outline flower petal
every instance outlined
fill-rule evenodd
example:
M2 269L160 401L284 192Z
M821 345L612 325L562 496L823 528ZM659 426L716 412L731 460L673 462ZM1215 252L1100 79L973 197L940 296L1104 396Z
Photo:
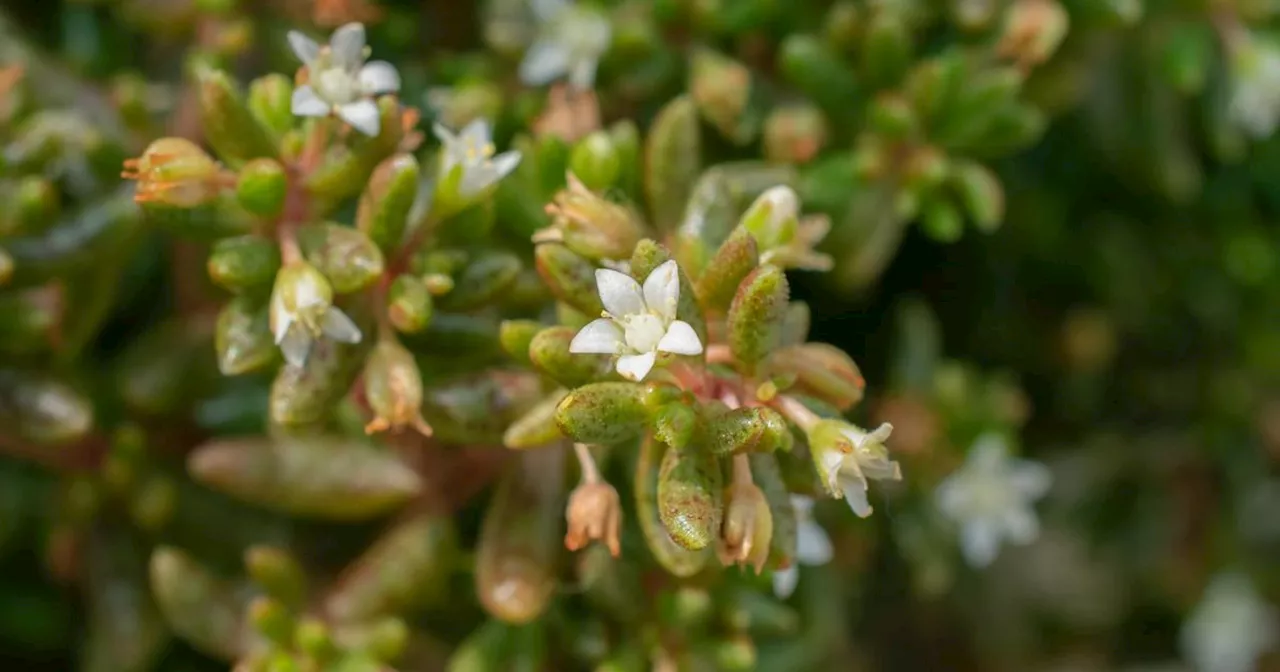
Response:
M540 22L546 22L553 19L570 4L568 0L530 0L529 5L536 19Z
M703 353L703 347L696 333L690 325L684 321L676 320L669 327L658 343L657 349L662 352L683 355L697 355Z
M570 66L569 73L569 82L572 87L581 91L590 90L593 86L598 64L596 58L579 58Z
M818 457L820 470L825 477L825 484L829 492L834 496L840 496L840 472L845 460L846 454L836 449L830 449L821 452ZM856 471L856 463L852 466Z
M623 346L623 333L616 323L606 318L600 318L589 323L585 326L575 335L570 344L569 351L576 354L618 354Z
M868 491L867 481L860 476L851 476L847 474L842 474L839 479L839 485L844 494L845 500L856 515L862 518L868 517L873 513L873 509L869 503L867 495Z
M679 269L675 260L668 260L650 272L644 282L643 291L645 302L649 310L658 314L668 321L675 319L680 293Z
M361 24L352 22L340 27L332 35L329 42L335 64L345 69L353 72L359 68L364 58L364 49L366 45L365 27Z
M785 569L780 569L773 572L772 579L773 589L775 596L781 599L785 599L789 597L793 594L799 578L799 569L798 565L794 564Z
M344 121L363 134L370 136L377 136L380 131L380 115L378 107L371 99L362 99L338 107L338 116Z
M656 360L655 351L636 355L625 355L620 357L616 365L616 371L626 379L637 382L643 380L651 370Z
M625 316L643 313L645 309L645 304L641 294L641 287L634 279L629 276L610 269L596 269L595 274L597 287L604 309L611 314L620 318Z
M1040 463L1028 460L1017 460L1013 466L1010 479L1012 486L1024 497L1031 500L1035 500L1044 496L1050 488L1052 483L1052 474L1046 466Z
M1023 507L1015 506L1003 512L1003 519L1006 536L1010 542L1019 545L1023 545L1031 543L1039 536L1040 526L1034 511L1029 507Z
M272 320L273 341L276 345L280 345L286 336L295 321L292 317L284 317ZM277 308L279 304L273 300L272 313L283 313L285 309Z
M335 341L352 344L361 342L362 336L360 329L344 312L337 308L331 308L325 312L322 330L325 336Z
M833 556L833 548L829 537L823 528L814 521L805 521L797 527L797 538L796 557L802 563L808 565L822 565L830 561Z
M993 521L983 518L969 520L961 529L960 540L962 553L971 566L978 568L986 567L992 563L998 554L1000 538L1000 531Z
M372 61L364 66L359 73L359 80L362 91L367 95L373 95L399 91L401 84L401 80L397 70L391 63L384 61Z
M296 368L300 368L304 366L310 354L313 344L313 340L307 330L296 324L284 333L278 345L287 364Z
M538 40L527 50L524 57L519 66L519 78L526 84L532 86L542 86L558 78L568 71L570 64L570 51L558 43L545 40Z
M491 128L488 120L482 117L477 117L471 121L463 128L459 134L459 138L468 149L473 149L478 150L483 148L491 142Z
M298 31L292 30L287 33L287 38L292 50L299 60L305 64L310 65L317 57L321 48L313 39Z
M330 113L331 107L319 97L311 86L303 85L293 90L291 101L291 110L294 115L308 117L321 117L326 116Z
M458 142L458 137L447 127L437 122L432 125L433 133L441 142L446 147L446 151Z
M902 477L899 463L882 457L878 457L867 460L859 461L860 470L868 478L876 480L901 480Z
M520 152L516 150L511 150L498 155L493 158L491 166L495 176L495 181L500 180L508 175L514 170L521 160L522 156Z

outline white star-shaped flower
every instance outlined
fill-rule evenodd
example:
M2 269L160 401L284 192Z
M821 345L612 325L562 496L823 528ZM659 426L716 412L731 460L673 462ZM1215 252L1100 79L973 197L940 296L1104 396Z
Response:
M325 337L343 343L358 343L363 336L356 324L342 311L332 305L333 294L330 282L313 266L304 262L295 262L280 270L277 275L269 305L269 323L274 339L287 363L295 367L304 365L316 340Z
M1205 672L1251 672L1262 655L1280 643L1280 618L1275 607L1262 600L1247 576L1233 572L1217 575L1210 583L1197 607L1184 624L1181 634L1181 645L1185 656L1194 667Z
M799 578L799 566L820 566L830 561L833 554L833 548L829 537L825 531L812 517L813 499L802 495L791 495L791 501L797 522L797 539L796 556L793 563L785 569L774 571L772 579L774 592L777 597L785 599L793 593Z
M608 18L596 9L576 5L570 0L529 0L539 26L538 36L526 53L518 71L523 82L532 86L541 86L566 75L573 87L581 90L590 89L593 85L599 60L608 49L612 38L612 30Z
M642 381L654 366L658 352L682 355L697 355L703 353L703 346L691 325L676 318L680 289L678 266L674 260L668 260L653 270L641 285L629 275L610 269L596 269L597 288L604 308L604 316L591 322L576 334L570 345L570 352L581 354L606 354L619 355L615 368L625 379Z
M824 484L831 495L838 497L843 497L856 515L863 518L870 516L874 512L868 500L869 479L880 480L902 480L900 465L888 458L888 451L884 444L891 434L893 427L885 422L872 432L868 432L848 423L838 422L830 427L839 427L837 441L814 441L817 454L816 464Z
M444 146L441 156L441 179L449 179L454 170L461 171L457 179L458 196L464 199L470 199L498 182L515 169L521 159L520 151L511 150L495 156L495 148L491 139L491 128L485 119L475 119L456 134L440 124L435 124L433 128L435 134Z
M364 134L375 137L380 131L380 113L373 96L398 91L401 83L396 67L385 61L365 62L367 51L364 25L351 22L336 30L327 45L321 46L299 31L290 31L287 38L294 52L307 68L307 83L294 90L291 103L292 113L299 116L322 117L333 114Z
M962 467L950 475L935 491L937 505L943 514L960 525L961 552L972 567L985 567L995 560L1002 541L1020 545L1030 544L1039 534L1039 523L1033 504L1048 492L1052 482L1051 473L1043 464L1028 460L1011 458L1004 438L995 434L985 434L976 441Z

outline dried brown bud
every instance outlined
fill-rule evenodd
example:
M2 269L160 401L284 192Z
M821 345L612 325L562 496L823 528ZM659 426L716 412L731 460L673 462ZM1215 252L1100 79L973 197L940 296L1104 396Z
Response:
M606 545L614 558L620 555L619 533L621 525L621 511L618 493L612 486L604 482L584 482L572 491L566 511L568 529L565 539L565 547L573 552L586 547L592 541L600 541Z

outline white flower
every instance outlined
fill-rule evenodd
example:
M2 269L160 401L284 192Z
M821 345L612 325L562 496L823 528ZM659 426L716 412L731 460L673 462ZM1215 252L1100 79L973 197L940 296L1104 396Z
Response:
M1280 643L1280 618L1275 607L1262 600L1257 594L1249 578L1239 573L1230 572L1216 576L1211 582L1197 607L1184 624L1181 634L1181 644L1184 655L1195 669L1207 672L1251 672L1262 655Z
M785 599L793 593L799 578L799 565L818 566L829 562L833 554L832 544L826 532L812 517L813 500L807 496L791 495L791 501L797 522L797 539L796 556L793 563L788 568L775 571L772 578L774 594L780 598Z
M976 441L964 465L945 480L935 492L937 504L942 513L961 526L960 540L962 553L972 567L986 567L996 558L1002 540L1021 545L1030 544L1039 535L1039 522L1033 507L1034 502L1046 494L1051 484L1051 473L1044 465L1033 461L1010 458L1004 438L995 434L985 434Z
M891 434L893 427L885 422L872 432L867 432L851 424L838 421L823 421L809 441L817 453L815 461L820 476L829 493L837 497L843 497L856 515L864 519L874 512L868 500L868 479L881 480L902 480L901 470L898 462L888 459L888 451L884 444Z
M1237 125L1248 134L1259 139L1267 138L1274 132L1280 119L1280 50L1271 45L1252 38L1245 38L1232 55L1231 68L1232 80L1227 112Z
M324 276L309 263L297 262L281 269L277 275L270 301L269 320L275 343L279 346L287 363L298 368L305 364L315 340L325 337L344 343L358 343L362 337L360 330L350 318L332 304L332 287Z
M376 136L380 131L379 109L373 99L376 95L399 91L400 79L395 67L386 61L364 62L367 55L364 26L359 23L350 23L336 30L323 48L310 38L297 31L289 31L288 39L295 54L307 67L307 83L294 90L291 103L292 113L299 116L323 117L332 113L365 135Z
M538 37L528 49L520 66L520 77L527 85L540 86L566 75L576 89L589 89L593 85L598 62L610 45L612 32L608 18L597 10L576 5L570 0L529 0L539 26Z
M668 260L653 270L644 281L643 287L630 276L611 269L598 269L595 274L599 294L604 307L604 317L592 321L576 334L570 345L570 352L581 354L620 354L616 364L617 372L629 380L642 381L655 364L657 352L685 355L702 354L703 346L690 324L675 318L680 289L678 268L675 260Z
M520 152L513 150L494 156L495 151L488 122L482 119L475 119L456 134L440 124L434 124L434 132L444 145L441 157L441 179L447 179L456 168L461 171L457 182L458 196L466 200L484 191L510 173L518 164L521 159Z

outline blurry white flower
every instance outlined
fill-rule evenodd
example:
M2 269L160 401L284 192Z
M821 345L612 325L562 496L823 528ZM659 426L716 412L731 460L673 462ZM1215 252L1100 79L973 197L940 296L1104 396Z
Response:
M1231 85L1228 112L1231 118L1243 131L1257 139L1263 139L1271 135L1280 121L1280 50L1274 45L1246 36L1234 49L1231 60Z
M463 128L458 135L438 123L434 127L434 132L444 145L441 157L441 179L457 179L457 195L462 199L468 199L484 191L510 173L519 163L521 156L518 151L512 150L495 156L495 148L491 140L491 132L488 122L482 119L476 119ZM460 171L456 178L449 177L455 169Z
M604 317L592 321L576 334L570 345L570 352L581 354L620 354L616 364L617 372L629 380L642 381L655 364L657 352L685 355L700 355L704 348L691 325L676 318L680 287L678 267L674 260L670 260L653 269L642 286L630 276L611 269L596 269L596 280L599 294L604 307Z
M986 567L996 558L1002 540L1022 546L1034 541L1039 533L1039 522L1032 504L1047 493L1051 484L1051 473L1039 462L1010 458L1005 440L997 434L987 434L978 438L971 450L965 464L942 483L935 493L937 503L942 513L960 525L961 550L967 561L974 567Z
M788 568L775 571L773 575L773 589L776 596L785 599L793 593L799 578L799 565L816 566L825 564L831 560L833 553L832 544L826 532L812 517L813 500L806 496L792 495L791 500L797 523L797 539L796 556L793 563Z
M888 450L884 443L892 434L893 426L885 422L873 431L869 432L849 423L830 420L819 423L810 433L810 443L819 477L832 497L843 497L856 515L865 518L872 514L873 510L868 500L868 479L897 481L902 479L900 464L888 458Z
M360 330L346 314L332 305L332 287L326 278L313 266L305 262L295 262L284 267L277 274L269 306L269 323L274 339L287 363L295 367L304 365L316 340L325 337L343 343L358 343L362 337Z
M598 10L577 5L570 0L529 0L539 25L538 36L528 49L520 66L520 77L527 85L540 86L566 75L576 89L590 89L593 85L598 63L610 44L613 33L608 18Z
M322 117L332 113L365 135L376 136L380 130L379 110L373 99L375 95L399 91L400 79L395 66L385 61L365 62L367 52L364 25L351 22L336 30L324 47L297 31L289 31L288 39L295 54L307 67L307 82L294 90L291 103L292 113L299 116Z
M1252 672L1259 657L1280 642L1280 620L1276 608L1260 599L1247 575L1232 572L1218 575L1211 581L1199 604L1184 624L1181 634L1181 643L1184 656L1200 672Z

